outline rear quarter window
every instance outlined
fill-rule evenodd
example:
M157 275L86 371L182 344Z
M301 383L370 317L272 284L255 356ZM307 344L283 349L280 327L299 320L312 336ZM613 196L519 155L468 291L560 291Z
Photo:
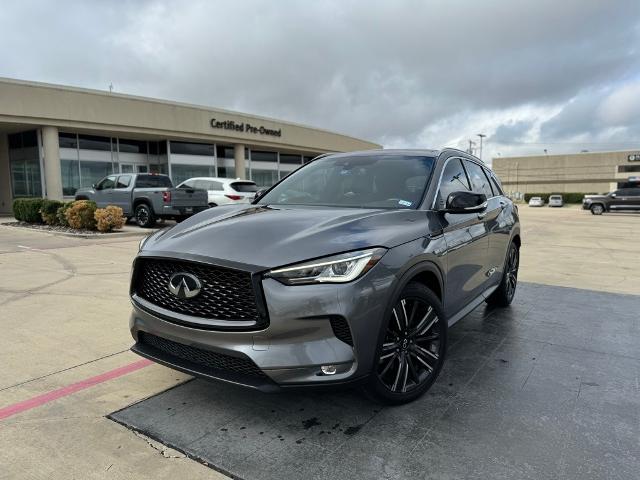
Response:
M135 188L170 188L173 186L171 181L169 177L165 176L157 175L139 175L136 179Z
M257 192L258 188L256 184L252 182L234 182L230 184L230 187L234 190L238 192L244 193L248 193Z

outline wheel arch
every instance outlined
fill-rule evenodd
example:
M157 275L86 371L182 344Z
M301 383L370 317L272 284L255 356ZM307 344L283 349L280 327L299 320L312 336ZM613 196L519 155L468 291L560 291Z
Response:
M135 199L132 205L132 213L135 213L136 208L140 205L142 204L146 204L153 212L153 207L151 202L149 199L142 197L144 198L139 198Z

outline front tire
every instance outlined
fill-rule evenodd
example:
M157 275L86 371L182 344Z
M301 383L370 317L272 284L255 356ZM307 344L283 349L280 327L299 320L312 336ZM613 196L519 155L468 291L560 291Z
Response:
M150 207L146 204L141 204L136 207L135 214L135 220L138 226L142 228L150 228L154 226L156 222L156 219L154 213Z
M376 360L369 382L365 387L365 393L377 402L390 405L398 405L413 401L421 396L432 386L441 370L446 355L447 335L447 323L440 301L436 295L424 285L416 282L411 282L404 288L384 324L384 332L380 335L381 339L376 352Z
M602 215L604 212L604 206L600 204L593 204L590 209L592 214L595 215Z
M517 285L517 279L519 264L519 248L513 241L509 247L503 273L502 279L497 289L486 299L486 303L492 306L496 306L505 307L511 304L514 297Z

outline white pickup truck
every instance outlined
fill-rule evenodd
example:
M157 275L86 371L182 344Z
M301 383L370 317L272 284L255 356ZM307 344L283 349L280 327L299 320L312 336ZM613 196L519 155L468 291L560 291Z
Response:
M109 205L114 205L122 208L124 215L128 218L134 218L137 224L141 227L149 228L155 225L157 219L174 219L178 221L208 208L208 195L206 190L187 188L174 188L170 178L166 175L154 174L135 174L129 173L108 175L90 188L79 189L75 195L75 200L94 200L99 208L103 208Z

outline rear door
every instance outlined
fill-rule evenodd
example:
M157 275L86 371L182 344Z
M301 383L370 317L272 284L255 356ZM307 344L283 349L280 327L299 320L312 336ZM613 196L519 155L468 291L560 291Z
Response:
M121 208L122 208L124 215L127 216L131 214L130 210L131 202L131 190L130 188L132 180L132 175L127 174L125 175L121 175L117 178L115 186L113 190L112 199L112 204Z
M485 268L483 273L486 282L485 289L500 282L500 276L496 274L501 270L505 258L507 238L503 238L505 233L504 226L500 226L501 220L500 216L506 203L495 193L486 169L478 163L465 159L463 163L471 184L472 192L481 193L487 197L487 205L484 212L477 214L479 220L482 224L482 229L488 237L487 242L488 249L484 260Z
M452 316L476 298L481 295L486 286L487 278L485 274L487 267L488 238L484 219L476 213L455 214L442 212L443 233L447 248L446 254L447 268L447 275L445 301L448 316ZM447 197L452 193L458 191L472 191L469 179L460 158L448 158L444 167L435 201L435 209L440 210L444 209Z
M627 209L632 210L640 210L640 188L630 188L627 197Z

